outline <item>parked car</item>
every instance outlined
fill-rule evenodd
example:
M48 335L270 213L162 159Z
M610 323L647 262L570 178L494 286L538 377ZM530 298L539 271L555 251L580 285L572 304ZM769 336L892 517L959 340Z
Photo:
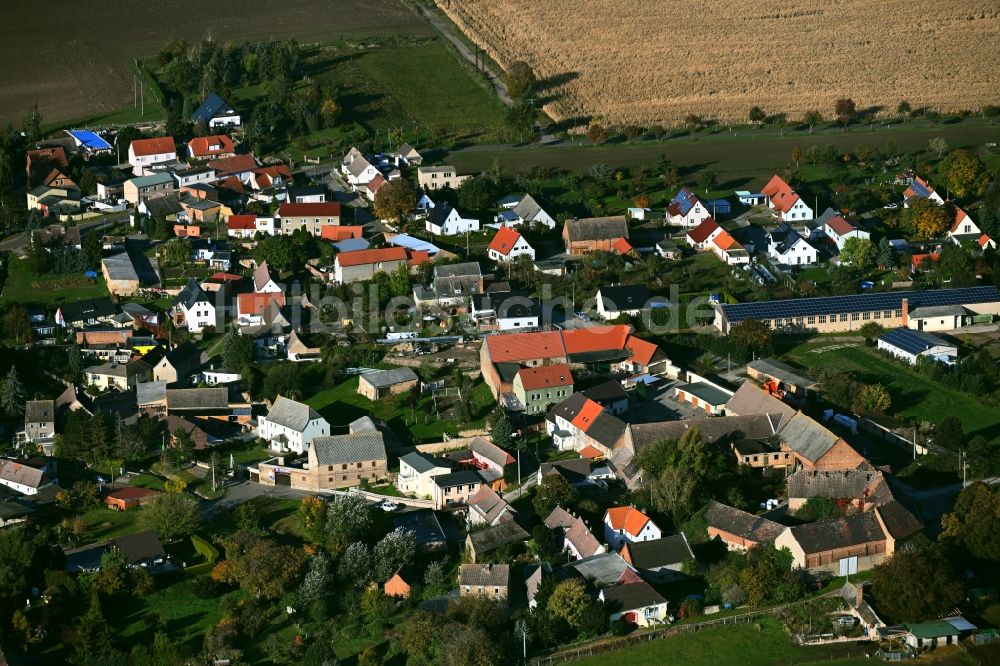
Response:
M401 507L401 505L391 500L384 500L376 506L382 510L386 512L393 512L399 510Z

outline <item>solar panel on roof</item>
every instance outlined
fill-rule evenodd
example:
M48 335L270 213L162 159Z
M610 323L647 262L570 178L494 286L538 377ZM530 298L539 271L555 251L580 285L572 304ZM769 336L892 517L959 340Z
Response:
M929 190L922 184L918 182L914 181L911 187L917 196L925 198L929 196Z
M924 352L936 346L948 344L943 340L928 334L906 328L900 328L881 334L879 339L891 345L908 353L916 355Z
M991 302L1000 302L1000 292L993 286L921 291L890 292L745 303L720 306L727 320L732 324L747 319L761 319L765 320L858 312L896 310L902 308L902 299L907 297L909 308L980 303Z

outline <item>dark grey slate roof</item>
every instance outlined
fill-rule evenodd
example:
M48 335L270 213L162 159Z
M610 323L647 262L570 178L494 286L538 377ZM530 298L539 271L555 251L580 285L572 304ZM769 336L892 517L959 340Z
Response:
M54 421L55 404L53 400L28 400L25 405L25 423L35 423L50 422Z
M507 544L525 541L531 537L514 519L499 524L469 533L468 538L478 556Z
M599 296L604 302L606 308L619 311L644 309L650 298L649 289L644 285L621 285L619 286L606 286L599 289Z
M818 553L886 539L885 535L878 523L873 510L833 520L811 523L790 528L792 535L807 554Z
M183 305L187 309L192 309L197 303L202 302L212 303L211 300L194 278L189 278L188 282L175 299L175 304Z
M606 603L613 612L618 612L638 609L667 602L652 586L645 582L637 582L624 585L618 585L606 588L602 592Z
M117 549L123 554L130 564L135 564L147 560L167 557L164 549L155 532L151 531L146 531L138 533L122 536L111 541L109 545Z
M218 116L231 115L235 113L232 107L215 92L211 92L200 106L196 109L192 115L192 121L197 122L201 121L207 122Z
M836 434L804 414L799 412L789 420L781 429L780 437L791 449L811 462L815 462L831 449L840 438Z
M382 432L374 432L362 432L344 435L324 436L314 438L312 443L315 448L318 464L323 465L332 465L372 461L385 461L387 457Z
M634 566L640 569L653 569L681 563L693 560L694 556L684 534L681 533L648 541L643 541L627 544L627 548Z
M509 582L510 567L506 564L462 564L459 568L459 585L494 587L506 587Z
M439 467L447 467L448 465L439 462L434 458L418 451L414 451L399 457L400 462L404 462L421 474L428 472Z
M214 387L210 388L196 388L166 389L166 397L168 410L226 410L229 405L229 398L228 389L224 387L219 388Z

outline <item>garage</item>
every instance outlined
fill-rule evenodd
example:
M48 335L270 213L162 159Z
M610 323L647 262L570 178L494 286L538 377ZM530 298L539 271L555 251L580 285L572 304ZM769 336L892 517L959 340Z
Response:
M291 474L286 472L278 472L276 471L274 476L275 486L282 486L291 487Z

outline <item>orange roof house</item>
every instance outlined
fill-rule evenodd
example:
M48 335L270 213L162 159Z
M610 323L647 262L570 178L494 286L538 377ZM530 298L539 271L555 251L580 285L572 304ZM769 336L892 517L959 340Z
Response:
M520 363L537 360L544 360L565 359L566 350L563 344L563 338L560 332L534 332L530 333L506 335L493 335L486 337L486 343L484 347L488 352L493 363Z
M571 423L576 427L586 432L600 414L604 412L603 407L598 403L587 398L582 408L576 416L572 419Z
M325 225L321 231L321 239L334 242L337 242L349 239L362 238L364 229L362 226L339 226Z
M634 249L628 241L624 238L619 238L613 242L612 246L616 253L624 256L634 252Z
M632 331L631 326L624 324L601 326L564 330L562 336L566 353L570 355L600 351L623 350Z
M130 149L133 155L137 157L141 157L164 154L176 153L175 143L173 137L159 137L148 139L136 139L131 142Z
M390 579L385 582L383 589L385 596L400 598L409 598L413 583L416 582L417 578L411 568L406 565L402 565L393 575Z
M563 386L570 386L574 383L569 364L559 363L527 368L521 368L518 372L524 391L530 391Z
M699 248L711 239L713 235L719 233L721 227L710 217L704 220L696 227L686 234L686 238L689 245Z
M392 261L404 261L408 259L406 248L395 246L394 247L353 251L339 253L336 257L336 261L341 266L354 266L387 262ZM294 205L311 205L309 204L291 204Z
M124 510L142 505L152 497L160 494L158 491L140 487L126 487L120 489L114 490L108 493L105 498L105 504L110 508L114 510Z
M204 159L230 157L234 155L234 145L230 137L223 135L211 135L213 136L196 137L187 142L190 157L196 159Z
M605 540L607 544L617 550L627 543L655 540L661 538L662 532L648 516L635 507L629 506L625 507L612 507L607 510L604 518L605 532Z
M285 294L282 292L264 292L260 293L243 293L238 295L238 316L260 316L273 302L279 307L285 306Z
M488 251L492 251L497 253L502 256L507 256L521 237L520 233L514 229L506 226L501 226L494 237L488 245Z

